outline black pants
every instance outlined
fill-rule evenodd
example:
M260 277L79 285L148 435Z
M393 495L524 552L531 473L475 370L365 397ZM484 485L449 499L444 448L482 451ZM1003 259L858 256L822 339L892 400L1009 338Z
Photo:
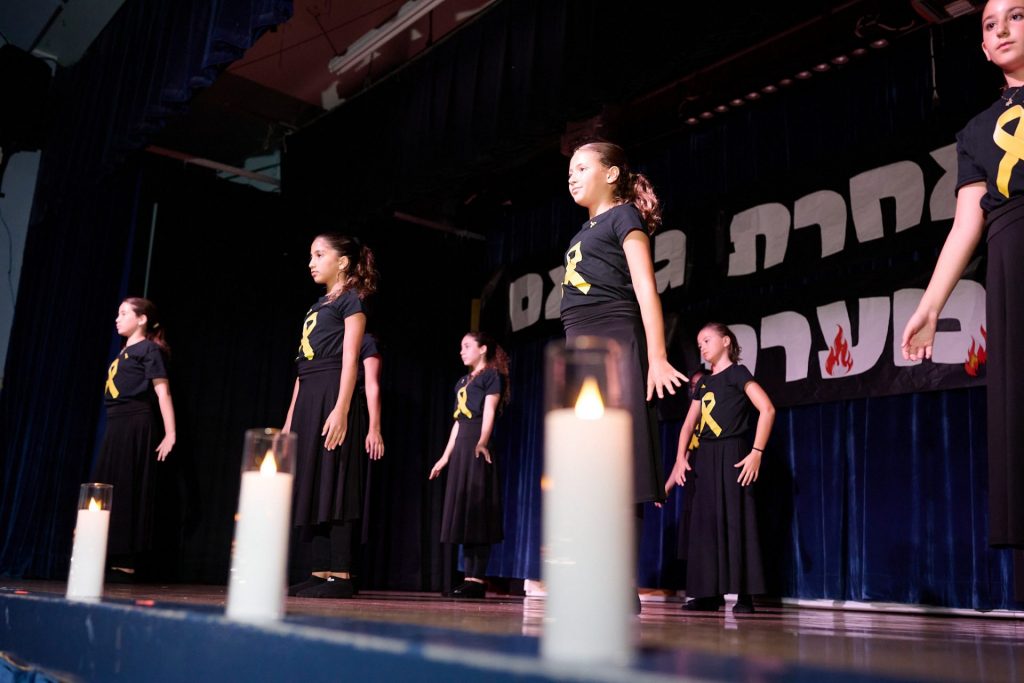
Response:
M484 579L488 563L491 550L491 544L463 544L463 550L465 574L466 578Z
M311 544L313 572L351 572L353 565L353 546L354 532L358 521L351 521L317 525L309 527L308 538Z

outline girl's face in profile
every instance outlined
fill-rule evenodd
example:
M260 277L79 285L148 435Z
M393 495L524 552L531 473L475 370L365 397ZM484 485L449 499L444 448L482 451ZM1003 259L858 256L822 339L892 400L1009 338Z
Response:
M115 324L117 332L120 336L129 337L139 329L145 327L146 317L137 315L132 307L126 302L122 302L119 307L117 316L115 320Z
M347 264L347 259L343 257L321 237L317 237L311 245L309 267L312 278L316 283L330 287L338 282Z
M729 338L722 335L710 328L705 328L700 331L697 337L697 345L702 357L714 366L724 359L728 357L730 342Z
M465 335L462 340L460 350L460 358L466 367L475 368L481 360L485 357L486 347L479 344L474 337L470 335Z
M611 200L613 196L614 182L618 176L618 167L610 168L606 167L601 163L599 155L593 151L585 149L578 149L570 160L568 179L569 192L577 204L588 208L597 206L603 202Z

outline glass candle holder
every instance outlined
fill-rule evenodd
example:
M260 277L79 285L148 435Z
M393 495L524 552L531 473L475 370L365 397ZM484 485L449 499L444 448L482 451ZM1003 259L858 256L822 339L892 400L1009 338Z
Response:
M111 506L113 495L113 485L98 483L85 483L80 486L77 516L66 597L75 600L91 600L101 598L103 590Z
M292 489L295 465L297 438L294 433L284 433L276 429L252 429L245 432L238 511L235 529L226 613L229 618L245 621L264 621L280 619L284 612Z
M570 341L550 343L546 353L545 422L544 442L542 571L547 593L541 651L548 660L628 664L633 654L633 614L636 601L633 484L634 463L631 413L622 405L622 352L615 341L597 337L581 337Z

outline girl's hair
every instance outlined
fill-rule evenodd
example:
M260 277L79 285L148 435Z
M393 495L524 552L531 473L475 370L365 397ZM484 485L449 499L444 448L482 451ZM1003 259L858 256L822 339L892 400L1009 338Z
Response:
M488 367L495 369L502 378L502 389L498 407L499 411L507 405L510 399L509 362L508 356L502 348L489 334L479 331L470 331L464 336L470 336L481 346L486 346L485 360Z
M709 329L723 337L727 337L730 341L728 354L729 358L732 363L738 363L741 356L741 348L734 332L727 326L721 323L715 322L709 322L702 326L701 331Z
M129 305L137 316L147 316L146 330L145 334L146 338L154 343L166 354L170 354L170 348L165 338L164 329L160 322L158 312L154 304L150 300L140 297L128 297L122 302Z
M644 174L630 171L624 150L614 143L595 141L578 146L575 151L584 150L596 153L603 166L610 167L618 167L620 172L612 193L616 200L634 204L644 221L648 234L653 234L661 224L661 209L659 201L649 180Z
M340 256L349 258L349 267L344 285L345 289L354 289L361 300L377 291L378 275L375 265L375 258L371 249L363 244L358 238L346 236L335 233L322 233L317 237L324 239L332 249L336 250Z

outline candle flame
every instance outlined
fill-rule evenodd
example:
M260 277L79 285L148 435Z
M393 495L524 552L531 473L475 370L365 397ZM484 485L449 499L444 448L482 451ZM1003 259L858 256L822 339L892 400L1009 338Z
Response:
M575 407L575 413L578 418L589 420L596 420L602 418L604 411L604 405L598 384L595 378L591 376L584 379Z
M90 497L90 501L88 505L88 510L93 511L98 511L102 509L102 507L99 501L92 497Z
M275 458L272 450L268 450L260 467L260 471L261 475L272 475L277 473L277 467Z

